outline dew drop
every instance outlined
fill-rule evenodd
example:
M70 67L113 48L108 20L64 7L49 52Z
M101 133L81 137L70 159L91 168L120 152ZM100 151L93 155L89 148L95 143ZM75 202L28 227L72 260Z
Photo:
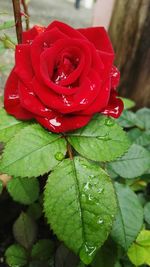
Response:
M99 194L103 192L105 190L103 188L99 188L97 191Z
M87 197L89 201L92 201L94 199L92 195L90 193Z
M87 183L85 183L84 187L84 191L88 191L90 189L91 185L88 181Z
M109 126L113 126L115 122L114 120L108 117L108 118L105 119L105 125Z
M88 100L85 98L81 100L80 103L82 105L84 105L88 103Z
M105 136L101 136L97 137L97 139L106 141L110 140L109 134L108 132Z
M85 243L81 249L80 252L80 257L83 262L88 265L91 261L97 249L97 247L95 246L91 246Z
M50 119L49 121L53 126L57 126L56 127L61 125L62 124L58 121L57 120L55 117L54 119Z
M85 164L83 164L81 165L85 168L87 168L89 167Z
M103 224L103 220L100 218L99 220L98 218L97 224Z
M60 161L64 159L64 156L62 152L57 152L55 155L56 160Z
M89 178L90 180L92 177L92 180L95 176L94 175L90 175Z
M48 48L48 44L45 42L44 41L43 46L44 50L46 48Z

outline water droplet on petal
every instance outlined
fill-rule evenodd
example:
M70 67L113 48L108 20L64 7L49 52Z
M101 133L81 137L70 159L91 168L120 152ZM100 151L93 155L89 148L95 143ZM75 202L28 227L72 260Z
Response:
M60 161L64 159L64 156L62 152L57 152L55 155L56 160Z
M93 91L95 89L96 85L94 84L93 83L90 87L90 90Z
M49 121L53 126L57 126L56 127L61 125L61 123L57 121L57 119L55 117L54 119L50 119Z
M85 98L81 100L80 103L82 105L84 105L88 103L88 100Z
M45 41L43 44L43 48L45 49L48 48L48 45Z
M71 106L71 102L69 101L65 95L62 95L63 100L66 106Z

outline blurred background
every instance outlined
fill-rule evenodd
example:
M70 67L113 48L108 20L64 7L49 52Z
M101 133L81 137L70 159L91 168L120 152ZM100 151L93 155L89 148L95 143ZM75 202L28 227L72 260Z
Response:
M77 28L103 25L108 30L116 55L115 63L121 72L121 78L119 90L119 94L125 97L128 97L136 101L137 108L145 106L150 107L150 0L69 0L26 0L30 17L30 26L37 24L46 25L55 19L63 21ZM14 53L13 46L16 41L13 15L12 0L0 0L0 94L2 95L5 82L9 72L13 65L14 59ZM25 23L25 18L23 15L24 25Z

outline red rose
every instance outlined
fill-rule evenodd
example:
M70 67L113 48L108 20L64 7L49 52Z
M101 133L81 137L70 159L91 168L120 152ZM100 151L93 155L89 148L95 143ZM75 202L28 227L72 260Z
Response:
M64 132L76 129L86 125L95 113L99 112L117 118L123 110L123 103L117 96L115 89L119 81L119 73L116 67L113 66L114 54L111 43L105 30L103 27L80 29L76 30L65 24L54 20L48 27L40 27L36 26L29 30L23 33L23 43L16 46L15 65L7 81L5 89L4 105L7 112L13 115L18 119L27 120L34 118L43 126L53 132Z

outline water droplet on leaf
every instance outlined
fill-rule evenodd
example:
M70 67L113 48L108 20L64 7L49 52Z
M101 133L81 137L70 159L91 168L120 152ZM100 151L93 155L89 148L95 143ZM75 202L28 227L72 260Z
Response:
M99 188L97 191L99 194L103 192L105 190L103 188Z
M103 224L103 220L101 219L102 218L98 219L97 223L99 224Z
M55 154L55 158L59 161L63 160L64 158L64 156L62 152L58 152Z
M97 247L95 246L91 246L87 244L84 244L80 251L80 257L83 262L88 265L91 261L93 257L93 256L95 253L97 249Z
M97 139L107 141L112 139L109 137L109 133L105 134L107 135L97 137Z
M105 121L105 125L109 126L113 126L115 122L112 118L106 118Z

